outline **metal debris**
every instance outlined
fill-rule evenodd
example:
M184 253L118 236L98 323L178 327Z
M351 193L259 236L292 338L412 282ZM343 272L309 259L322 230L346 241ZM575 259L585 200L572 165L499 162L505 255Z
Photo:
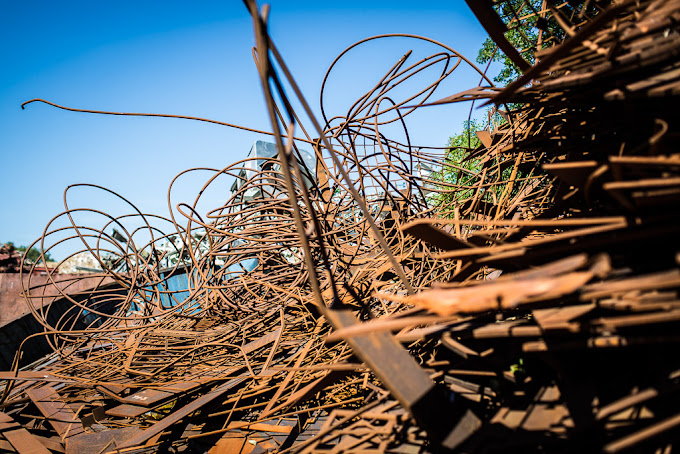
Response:
M670 452L679 432L680 366L676 355L679 340L680 163L677 116L680 1L593 2L601 11L592 17L577 14L590 3L568 2L582 21L516 82L501 90L486 85L433 103L488 98L508 120L478 134L483 144L467 154L481 169L447 161L442 152L388 139L379 130L417 108L427 108L437 82L422 89L420 99L390 99L390 90L437 59L446 77L463 57L448 48L409 67L402 59L344 116L316 122L266 29L266 17L251 0L246 2L254 21L257 60L279 158L246 160L215 171L206 188L229 175L239 180L227 201L203 217L190 204L177 206L184 220L144 215L130 205L130 216L109 216L103 229L72 224L68 232L48 226L40 244L45 252L60 241L84 241L103 271L86 275L100 280L86 290L68 294L55 271L49 284L25 287L26 298L55 353L32 365L5 372L0 416L6 449L21 452L377 452L407 453L452 450L463 452ZM446 169L459 173L456 181L442 181L422 169ZM312 123L304 129L287 93L293 93ZM317 166L311 169L298 150L301 143L314 151ZM55 296L69 304L61 313L53 311ZM61 219L86 209L68 210Z

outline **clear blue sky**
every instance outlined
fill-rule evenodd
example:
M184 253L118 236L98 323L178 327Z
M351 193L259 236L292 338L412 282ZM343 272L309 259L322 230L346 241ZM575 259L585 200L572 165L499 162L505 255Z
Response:
M270 129L251 52L254 41L250 18L241 1L123 1L113 2L71 1L58 2L28 0L2 3L0 15L0 155L2 159L0 241L28 245L41 235L47 221L63 210L62 191L71 183L93 183L111 188L129 198L144 211L167 216L166 190L172 178L183 169L200 166L221 168L245 156L257 135L212 125L182 120L102 116L68 112L35 103L22 112L20 103L38 97L71 107L134 112L152 112L200 116L262 129ZM376 1L312 2L271 0L270 32L313 107L318 110L318 94L326 69L338 53L357 40L376 34L400 32L428 36L452 47L473 61L486 33L462 1ZM328 102L333 114L342 114L343 103L357 98L362 82L372 86L386 62L379 60L391 52L399 56L411 48L407 41L376 46L355 56L331 83ZM467 115L465 107L432 107L429 119L412 119L416 144L442 146ZM73 203L108 211L107 198L84 194ZM179 191L176 199L192 201L197 187L188 187ZM469 75L458 78L460 90L476 85L478 80ZM452 94L459 88L452 86L437 93L436 99Z

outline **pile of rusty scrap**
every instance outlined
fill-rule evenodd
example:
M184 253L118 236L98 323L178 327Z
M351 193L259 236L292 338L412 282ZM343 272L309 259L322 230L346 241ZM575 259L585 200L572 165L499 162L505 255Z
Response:
M18 273L21 267L22 261L22 255L20 251L16 250L12 243L5 244L0 244L0 273Z
M247 160L216 171L193 203L176 206L184 219L144 215L131 205L130 215L110 216L91 210L105 218L104 227L83 227L72 218L85 208L69 209L57 218L72 220L69 229L48 226L40 244L45 252L65 241L81 241L98 260L103 271L86 275L101 280L86 290L67 293L68 283L26 286L26 300L55 353L25 368L17 354L14 369L1 374L4 385L1 404L2 449L23 453L64 452L384 452L407 453L453 450L460 452L671 452L680 424L680 365L675 351L679 343L680 161L676 104L680 82L680 1L641 1L591 2L603 11L567 30L565 41L549 50L516 82L501 90L486 85L434 102L429 99L441 80L465 60L448 46L408 67L406 55L344 115L316 122L266 29L266 19L249 0L257 44L257 62L280 158ZM379 130L419 108L472 99L490 99L508 120L478 135L483 143L458 164L437 151L390 140ZM443 67L442 77L407 100L390 97L390 90L434 63ZM203 216L195 209L205 189L237 179L228 201ZM312 124L302 128L283 87L295 95ZM316 166L310 169L298 148L301 144L314 149ZM58 314L51 309L57 299L69 307ZM170 283L180 274L187 280L184 289Z

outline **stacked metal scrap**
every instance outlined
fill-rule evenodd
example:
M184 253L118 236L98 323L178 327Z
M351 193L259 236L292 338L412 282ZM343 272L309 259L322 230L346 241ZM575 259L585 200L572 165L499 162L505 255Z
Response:
M403 58L345 115L311 123L319 139L295 138L300 126L283 86L307 106L266 29L266 18L248 1L256 33L258 64L280 158L240 163L216 171L193 203L177 206L184 219L144 215L131 205L131 215L110 216L93 209L69 209L57 218L71 220L70 229L48 226L41 243L45 252L61 242L82 242L101 263L100 285L69 294L56 272L49 274L56 285L26 286L26 298L56 353L38 363L1 373L5 384L0 411L4 450L22 452L429 452L447 449L468 452L671 451L680 425L678 343L680 155L676 154L679 128L673 106L677 98L680 1L615 2L546 54L518 82L500 91L482 87L446 98L445 102L493 97L509 120L493 130L478 133L483 145L469 152L468 159L481 169L448 160L439 152L387 139L379 130L415 107L424 108L441 79L422 89L420 97L398 100L389 91L435 60L444 78L464 60L447 46L410 67ZM204 190L235 178L242 181L224 204L203 216L195 209ZM80 211L102 215L104 227L83 227L73 219ZM304 144L316 153L316 169L310 169L295 151ZM58 296L68 309L57 313L52 302ZM171 283L179 275L187 277L184 289Z
M22 254L14 248L13 244L0 244L0 272L5 273L14 273L19 272L21 265L22 258Z
M440 245L438 257L458 260L477 272L485 267L504 271L496 279L459 284L449 283L401 299L444 315L488 311L452 328L441 337L441 344L456 355L444 380L456 390L474 399L477 413L487 415L474 449L504 452L548 451L669 452L677 437L680 369L677 356L679 308L677 290L680 283L678 223L680 200L677 114L674 109L680 81L678 65L680 2L620 2L541 58L524 76L497 95L492 101L517 103L524 117L506 136L493 136L494 143L482 152L500 155L520 175L540 161L545 172L555 177L550 206L528 222L509 222L512 213L484 209L487 217L470 222L437 219L412 221L403 228L428 240L426 228L444 233L446 225L497 230L487 244Z

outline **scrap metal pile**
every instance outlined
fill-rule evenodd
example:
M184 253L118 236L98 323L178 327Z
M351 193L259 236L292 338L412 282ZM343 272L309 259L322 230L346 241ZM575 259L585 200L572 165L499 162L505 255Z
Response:
M191 203L178 206L184 220L146 215L132 207L128 216L109 216L96 210L69 209L57 219L70 219L85 210L105 217L104 227L47 228L39 244L45 253L61 242L82 241L99 260L101 285L69 296L64 283L26 287L26 298L55 352L37 363L2 373L2 449L20 452L384 452L407 453L452 450L460 452L670 452L680 432L679 290L680 286L680 164L677 102L680 86L680 0L558 4L566 40L546 50L518 81L501 90L485 85L433 103L432 92L464 59L448 46L412 65L404 57L347 113L316 123L266 29L267 14L248 1L257 40L257 60L280 158L247 160L216 171L203 190L230 176L239 183L224 204L201 216ZM392 140L380 133L385 124L404 123L411 110L482 98L496 104L506 120L478 134L482 144L468 151L465 162L453 162L442 152ZM391 89L431 64L444 68L439 79L406 100L390 98ZM294 93L312 124L304 130L285 93ZM297 146L313 147L317 168L309 168ZM169 280L183 273L188 287L174 289ZM63 313L51 310L56 299L71 303ZM159 246L169 242L180 245L173 254ZM578 14L580 8L599 9L592 17Z
M7 244L0 244L0 272L5 273L14 273L18 272L21 267L22 260L22 256L21 252L16 250L12 243Z

